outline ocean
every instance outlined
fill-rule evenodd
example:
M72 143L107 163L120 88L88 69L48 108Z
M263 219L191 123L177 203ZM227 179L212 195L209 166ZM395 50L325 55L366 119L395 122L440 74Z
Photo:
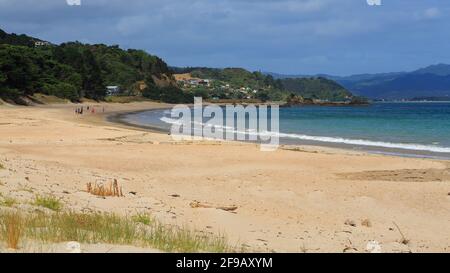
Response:
M445 159L450 159L450 102L406 102L402 103L374 103L368 106L302 106L286 108L280 108L280 142L287 144L318 145L368 151L374 153L392 154L406 156L429 157ZM122 121L139 126L146 126L169 131L171 124L166 122L170 111L166 110L153 110L136 113L132 113L121 117Z

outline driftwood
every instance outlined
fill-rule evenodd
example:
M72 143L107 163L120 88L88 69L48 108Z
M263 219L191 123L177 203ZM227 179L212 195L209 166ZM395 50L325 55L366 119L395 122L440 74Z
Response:
M398 223L394 222L393 223L396 227L400 234L402 238L400 242L401 243L405 245L409 244L410 241L407 239L403 233L400 228L397 224Z
M231 206L215 206L210 204L202 203L198 201L194 200L194 201L190 203L190 207L193 208L213 208L226 211L232 212L238 209L238 207L233 205Z

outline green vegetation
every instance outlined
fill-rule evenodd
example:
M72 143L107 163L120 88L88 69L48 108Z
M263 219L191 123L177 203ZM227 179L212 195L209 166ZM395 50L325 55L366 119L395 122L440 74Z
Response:
M283 79L282 83L285 89L286 90L294 94L305 98L325 100L334 101L341 101L352 98L352 94L347 90L343 87L334 81L319 77L315 78L291 78Z
M36 93L32 96L30 97L33 101L44 104L48 104L57 103L62 104L70 102L69 100L65 99L50 95L45 95L40 93Z
M72 212L63 212L47 214L42 213L32 214L22 214L18 212L2 212L0 216L0 240L6 242L8 246L17 249L20 245L20 241L27 240L32 240L43 243L54 243L72 241L94 244L101 243L150 247L170 252L229 252L234 250L228 246L226 239L221 236L165 225L153 219L140 216L134 217L122 217L111 214L84 214ZM146 225L140 224L145 219Z
M334 81L319 77L313 78L275 79L270 75L265 75L259 72L251 72L241 68L227 68L223 69L203 68L173 68L178 73L189 73L194 78L210 80L205 84L191 84L188 80L181 83L184 89L196 96L200 96L206 99L224 100L225 99L247 100L272 101L286 101L294 95L299 97L299 101L305 100L314 103L316 100L334 102L350 101L353 96L349 91Z
M12 207L13 206L18 203L17 202L16 199L9 197L2 197L0 200L0 206L8 207Z
M137 214L131 218L134 222L139 223L146 225L148 225L152 224L153 220L150 215L144 214Z
M58 211L62 208L62 204L60 200L57 198L53 196L36 196L33 204L37 206L39 206L47 208L54 211Z
M143 90L142 95L147 98L154 100L170 103L176 103L193 102L193 95L187 92L183 92L181 89L176 86L159 87L155 84L154 80L150 78L146 80L147 87Z
M267 76L259 72L251 72L241 68L231 68L219 69L203 68L199 68L192 71L191 74L194 77L205 79L213 79L221 81L230 84L234 88L248 87L252 89L260 89L264 88L273 89L281 89L283 88L282 84L280 80L274 80L273 76L267 75Z
M274 80L272 76L263 74L259 72L251 72L241 68L227 68L223 69L209 68L178 68L174 70L180 73L190 73L192 77L196 78L209 80L208 84L204 85L194 85L187 83L181 83L182 88L193 96L201 97L205 99L224 100L247 100L272 101L280 101L284 99L286 95L280 80Z

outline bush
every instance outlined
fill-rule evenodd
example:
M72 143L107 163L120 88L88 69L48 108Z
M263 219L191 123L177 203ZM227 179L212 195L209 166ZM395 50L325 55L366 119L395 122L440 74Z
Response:
M180 89L176 87L172 86L167 87L161 88L161 101L169 103L192 103L193 101L193 96L189 94L185 93Z
M196 97L202 97L204 99L209 99L210 97L210 91L203 87L197 87L197 88L193 90L193 96Z
M0 86L0 98L7 99L11 99L13 100L21 96L25 94L16 89L8 88L3 87L2 89Z
M71 100L72 101L76 101L80 99L80 97L76 87L71 84L60 82L61 83L51 84L44 84L43 89L44 94L51 95L62 98Z
M156 100L168 103L193 103L193 94L184 93L180 88L174 86L162 87L163 88L158 87L154 84L151 83L147 83L147 87L142 93L143 96L153 100Z

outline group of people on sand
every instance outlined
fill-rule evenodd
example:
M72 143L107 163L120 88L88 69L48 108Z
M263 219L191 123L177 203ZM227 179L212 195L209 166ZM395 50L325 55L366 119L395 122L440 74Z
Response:
M82 107L77 107L75 110L75 114L83 115L84 111L85 113L84 106L80 106ZM91 112L89 113L94 114L96 113L96 111L95 107L91 106L86 106L86 111L87 113ZM105 111L105 107L102 108L103 114Z
M79 114L82 115L84 111L84 107L83 106L81 107L77 107L75 110L75 114Z

